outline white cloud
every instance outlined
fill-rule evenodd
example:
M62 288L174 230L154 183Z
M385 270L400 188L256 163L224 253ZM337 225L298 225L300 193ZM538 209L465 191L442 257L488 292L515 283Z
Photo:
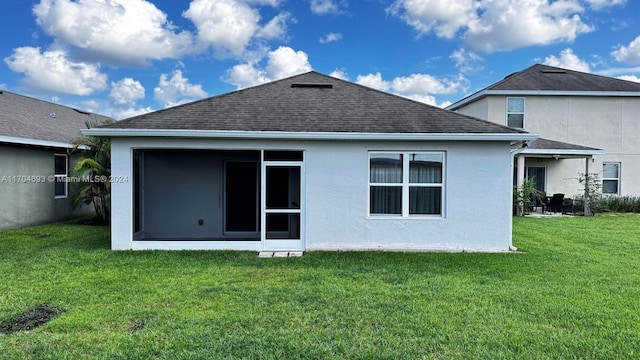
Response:
M379 90L387 92L390 91L391 85L388 81L384 81L380 72L375 73L377 74L358 75L356 79L356 83Z
M636 73L640 73L640 66L636 66L638 67L622 67L620 68L610 67L603 69L595 71L593 72L597 74L605 76L614 77L626 75Z
M342 38L342 34L338 33L329 33L324 36L324 37L319 39L319 42L325 44L323 43L328 43L338 41Z
M195 0L191 2L188 10L182 15L194 22L198 29L198 36L200 41L211 44L218 48L227 50L236 55L240 55L251 39L259 29L258 25L260 18L258 11L241 2L230 0Z
M286 23L291 15L287 13L280 13L271 20L264 26L260 25L261 16L257 9L250 6L251 4L276 6L278 1L253 1L247 0L243 1L229 0L193 0L188 9L183 13L184 17L190 19L198 29L198 39L202 44L213 47L219 56L230 56L240 57L254 38L258 37L268 39L282 39L286 37Z
M95 1L91 0L42 0L32 8L37 23L47 34L56 38L57 44L70 45L78 49L90 59L101 59L101 61L129 64L144 64L149 60L167 58L178 58L185 54L195 51L192 33L185 31L178 32L167 19L166 15L150 2L142 0L135 1L123 0Z
M175 70L169 80L167 74L161 74L159 82L154 91L154 98L163 104L163 106L168 107L194 100L202 98L207 96L207 93L203 90L201 85L196 85L190 84L188 78L183 77L181 70Z
M406 77L396 77L392 82L392 87L394 91L402 95L409 94L416 94L416 95L425 93L442 94L451 94L460 90L463 86L463 78L460 77L452 80L451 79L439 80L432 76L427 74L412 74Z
M289 47L279 47L279 48L269 53L269 59L266 68L266 70L272 79L279 79L290 76L310 71L312 68L308 60L308 55L302 51L295 51Z
M15 48L12 55L3 59L12 71L25 74L23 81L28 87L60 93L79 95L89 95L95 91L107 89L107 76L101 73L98 65L71 61L64 51L58 50L40 52L40 48L28 47Z
M483 58L473 52L468 51L462 48L459 49L454 51L449 57L451 59L455 62L456 66L462 73L466 73L472 71L480 70L482 67L476 63L481 62Z
M621 75L623 76L619 76L616 78L623 80L635 82L640 83L640 77L633 75Z
M328 75L333 77L344 80L349 81L348 75L347 75L346 71L339 69L335 69Z
M389 9L390 12L400 17L422 35L434 32L438 37L451 39L459 33L468 48L489 53L536 45L543 45L560 42L571 42L580 34L592 31L594 29L582 21L579 15L585 11L577 0L559 0L552 2L545 0L462 0L453 2L446 0L396 0Z
M245 63L236 65L228 71L224 81L234 85L239 89L248 87L268 82L271 80L263 69L258 69L253 63Z
M538 46L561 42L573 42L579 34L590 32L594 29L583 22L579 15L584 10L576 0L557 1L550 3L546 0L525 0L521 1L507 0L497 0L493 2L484 2L482 15L470 23L464 37L465 44L472 48L489 53L499 51L505 51L530 46Z
M585 0L593 10L598 10L611 6L621 5L626 3L626 0Z
M628 46L624 46L620 45L612 54L617 61L626 63L634 65L640 65L640 35L634 39L634 40L630 42Z
M337 14L341 12L340 7L335 1L331 0L311 0L310 7L312 13L319 15L333 14Z
M150 107L140 108L130 107L126 107L128 108L123 108L115 109L111 111L111 117L117 120L125 119L131 117L147 113L153 111Z
M408 24L413 27L421 34L426 34L433 31L437 36L445 38L453 38L456 33L461 29L467 26L473 19L477 18L476 9L478 3L474 0L461 0L457 1L443 0L396 0L388 10L399 16Z
M137 100L144 99L145 95L145 89L140 82L135 80L131 78L124 78L117 82L111 82L111 91L109 96L113 99L114 103L118 105L131 105L135 104Z
M104 111L105 114L110 114L111 117L118 120L127 118L153 111L153 109L149 107L138 107L137 101L145 98L145 89L140 82L131 78L124 78L119 81L111 83L111 90L109 95L113 101Z
M559 57L552 55L546 57L543 64L551 66L574 70L584 72L590 72L590 65L586 62L582 60L576 55L574 54L572 49L569 48L562 50Z
M279 47L278 49L269 52L266 60L267 64L262 69L258 62L254 62L239 64L228 70L227 75L223 80L234 85L238 88L243 88L256 85L310 71L312 68L308 60L307 54L302 51L296 51L289 47Z
M428 74L414 74L404 77L397 77L390 81L383 80L382 75L378 72L374 74L360 75L356 78L356 83L383 91L388 92L428 104L437 105L437 101L432 94L451 94L463 90L466 86L466 80L461 76L454 79L448 79L440 80ZM439 106L447 106L442 104Z
M266 6L277 7L284 0L239 0L249 4L261 5Z
M291 17L290 13L284 12L277 15L271 20L259 31L258 36L262 38L269 39L285 39L287 36L287 22Z

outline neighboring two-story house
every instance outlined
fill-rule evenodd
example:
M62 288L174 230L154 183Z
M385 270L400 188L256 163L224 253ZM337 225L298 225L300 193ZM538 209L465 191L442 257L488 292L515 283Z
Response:
M581 192L582 186L577 179L581 173L599 173L603 194L640 195L640 83L633 82L544 65L537 64L508 76L502 80L450 105L448 109L540 135L540 139L530 142L528 147L517 151L514 177L521 180L524 176L533 180L537 188L549 194L560 193L572 196Z
M110 118L45 101L0 90L0 230L64 220L78 216L90 214L93 209L89 207L73 210L68 178L76 155L70 154L75 139L81 136L80 131L86 127L86 122L99 124Z

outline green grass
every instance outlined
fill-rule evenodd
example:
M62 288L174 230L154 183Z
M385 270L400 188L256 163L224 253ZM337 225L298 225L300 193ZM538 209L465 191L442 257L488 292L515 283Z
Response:
M0 336L0 359L76 359L88 358L121 359L144 358L176 359L243 358L252 359L340 358L363 359L469 359L532 358L628 359L640 357L640 215L609 215L592 218L514 219L514 244L524 253L512 254L444 253L325 252L307 253L304 257L260 259L251 252L110 252L108 228L60 224L0 232L0 322L45 302L67 310L56 318L35 330Z

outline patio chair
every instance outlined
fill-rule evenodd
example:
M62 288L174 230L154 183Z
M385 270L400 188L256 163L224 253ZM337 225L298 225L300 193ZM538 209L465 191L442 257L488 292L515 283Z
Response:
M563 206L564 194L560 193L556 193L555 195L554 193L550 200L549 209L552 212L562 212L563 210Z
M574 203L572 199L570 198L565 198L562 203L562 213L565 214L574 214L575 210L574 207Z

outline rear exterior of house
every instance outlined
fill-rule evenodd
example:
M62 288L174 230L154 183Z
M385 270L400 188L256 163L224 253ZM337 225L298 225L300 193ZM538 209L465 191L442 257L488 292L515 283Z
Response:
M565 145L548 148L536 146L521 155L524 161L526 176L536 182L538 188L548 193L563 193L569 196L579 193L583 186L576 181L580 173L598 173L603 194L630 195L640 195L640 144L637 140L640 130L640 84L622 80L542 65L534 65L449 106L454 111L531 132ZM585 157L589 160L585 166Z
M86 127L85 122L99 123L109 118L63 106L0 90L0 230L54 222L92 214L93 209L89 207L72 208L69 172L77 158L77 154L70 154L75 139L81 135L80 130Z
M508 251L511 247L511 144L534 139L533 135L426 105L316 73L311 72L290 78L121 121L105 127L84 131L88 134L112 137L112 249L230 249L262 251L377 250Z

